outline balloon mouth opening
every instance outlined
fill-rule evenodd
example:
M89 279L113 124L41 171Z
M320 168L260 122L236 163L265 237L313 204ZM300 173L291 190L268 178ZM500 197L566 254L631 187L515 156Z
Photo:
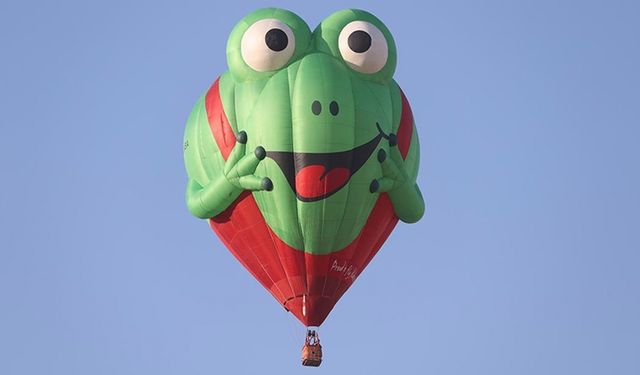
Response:
M311 202L324 199L334 194L346 185L354 174L362 167L369 158L382 138L386 136L378 125L379 134L369 141L350 150L328 153L308 153L300 152L268 151L267 156L276 162L284 174L290 186L295 193L298 199L304 202Z

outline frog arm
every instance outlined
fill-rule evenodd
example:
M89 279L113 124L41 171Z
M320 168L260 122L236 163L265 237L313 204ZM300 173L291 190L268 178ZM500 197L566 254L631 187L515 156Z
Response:
M237 141L225 164L223 176L213 180L203 186L194 179L190 179L187 188L186 197L188 209L194 216L204 219L214 217L228 208L242 191L272 190L272 183L269 178L256 176L254 173L260 161L266 157L266 153L263 147L258 146L253 153L246 154L246 133L242 132L237 135Z
M218 178L203 186L193 179L189 179L186 192L186 200L189 211L195 216L202 219L207 219L215 216L224 211L236 198L240 192L236 187L232 185L224 178Z
M407 171L406 162L402 157L395 142L390 142L389 155L382 149L379 150L377 157L381 165L382 173L382 178L373 181L371 188L372 192L384 192L388 193L394 208L395 213L403 222L410 223L416 222L423 216L425 209L424 199L416 182L419 156L419 147L416 134L415 133L406 159L415 161Z

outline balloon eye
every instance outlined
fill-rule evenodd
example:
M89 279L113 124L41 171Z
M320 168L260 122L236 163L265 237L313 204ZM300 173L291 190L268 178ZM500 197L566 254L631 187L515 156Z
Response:
M285 32L280 29L275 28L268 31L265 36L265 43L272 51L279 52L283 50L287 47L288 42L288 38Z
M371 37L366 31L358 30L351 33L348 38L348 45L351 50L356 53L361 53L365 52L370 48L371 44Z
M260 72L273 71L281 68L287 64L291 58L295 50L295 37L291 29L281 21L276 19L264 19L256 22L249 27L245 32L241 41L241 52L244 62L253 69Z
M371 74L380 71L386 64L388 57L388 47L386 39L383 33L374 25L365 21L352 21L344 27L340 33L338 42L340 52L344 61L353 69L359 72Z

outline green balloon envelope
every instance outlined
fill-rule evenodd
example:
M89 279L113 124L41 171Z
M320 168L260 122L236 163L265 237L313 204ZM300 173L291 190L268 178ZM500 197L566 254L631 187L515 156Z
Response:
M424 214L424 203L416 181L419 163L419 143L409 103L393 78L396 62L395 42L386 26L374 16L362 10L342 10L328 17L312 32L302 19L287 10L268 8L251 13L238 23L231 33L227 46L228 71L221 76L197 102L187 123L184 142L184 158L189 177L186 204L195 216L209 220L212 228L235 256L279 302L305 325L320 325L340 298L366 266L384 242L398 221L415 222Z

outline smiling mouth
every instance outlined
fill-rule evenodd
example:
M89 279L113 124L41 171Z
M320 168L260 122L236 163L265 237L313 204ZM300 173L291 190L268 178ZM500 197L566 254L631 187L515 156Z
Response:
M304 202L311 202L324 199L335 193L347 184L352 176L360 169L369 158L382 138L389 139L388 135L383 132L380 126L376 123L379 134L367 142L350 150L330 153L312 153L277 151L268 151L267 156L275 161L283 172L292 189L296 194L297 198Z

